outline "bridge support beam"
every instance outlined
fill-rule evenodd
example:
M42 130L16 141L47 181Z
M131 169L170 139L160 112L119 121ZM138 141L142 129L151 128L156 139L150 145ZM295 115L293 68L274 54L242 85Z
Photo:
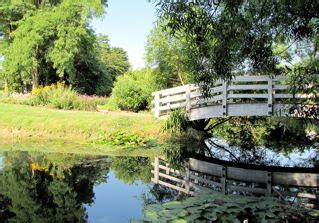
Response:
M222 101L223 115L223 116L227 116L227 84L224 80L222 86L222 96L223 94L222 99L223 97Z
M155 115L155 119L159 119L160 115L160 95L159 93L155 93L154 96L154 107Z
M268 79L268 115L272 115L273 113L273 79L274 78L270 77Z

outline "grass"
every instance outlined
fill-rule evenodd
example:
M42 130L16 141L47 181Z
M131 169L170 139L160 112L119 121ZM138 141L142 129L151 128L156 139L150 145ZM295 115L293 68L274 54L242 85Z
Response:
M24 105L8 104L0 104L0 149L5 150L13 150L11 149L25 150L59 152L72 152L83 153L106 154L121 154L145 152L153 154L158 152L157 149L164 140L166 136L160 133L161 121L155 121L153 116L148 113L110 112L104 113L96 112L74 111L70 111L50 109L43 107L33 107ZM113 139L120 134L128 134L127 141L122 144L112 144L109 139ZM132 134L134 138L142 139L143 144L135 144L129 140Z

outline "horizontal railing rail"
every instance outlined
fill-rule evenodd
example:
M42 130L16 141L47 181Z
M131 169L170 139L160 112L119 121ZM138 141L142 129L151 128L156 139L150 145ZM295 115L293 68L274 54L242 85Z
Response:
M177 191L192 195L196 194L196 189L201 187L208 188L220 193L227 194L235 192L245 195L280 196L285 197L294 196L301 199L311 199L304 203L306 206L319 205L318 203L312 203L318 201L318 194L314 191L317 191L319 186L319 173L281 172L260 170L248 169L217 164L191 158L188 161L182 171L175 170L166 166L165 161L155 157L154 166L152 182L177 190ZM291 193L289 189L290 188L298 189L295 192Z
M275 104L289 104L289 99L295 98L300 99L310 98L314 95L294 94L290 92L290 87L288 78L284 76L277 76L273 77L265 76L236 76L231 82L220 81L216 81L210 91L211 97L204 97L198 85L191 84L168 89L159 91L153 92L154 100L153 99L155 118L157 119L168 114L171 111L182 107L190 117L191 120L200 119L203 114L207 116L215 117L231 115L256 115L257 104L262 104L265 106L259 106L261 116L268 115L273 115L276 111ZM215 111L208 115L209 111L204 107L214 107ZM244 107L245 104L256 104L249 107ZM285 115L285 111L280 111L280 115ZM235 107L231 105L240 105Z

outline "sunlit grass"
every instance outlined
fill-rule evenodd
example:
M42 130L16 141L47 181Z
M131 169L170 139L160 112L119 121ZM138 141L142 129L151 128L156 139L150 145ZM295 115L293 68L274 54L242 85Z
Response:
M109 145L104 145L100 143L101 139L106 140L110 136L122 132L135 134L145 139L145 141L150 141L160 143L166 137L160 133L161 121L155 121L153 115L145 113L111 112L105 113L95 112L73 111L56 110L43 107L33 107L21 105L5 104L0 104L0 145L7 148L11 145L23 145L28 144L30 145L35 143L44 147L49 143L51 148L59 152L68 152L72 150L76 151L85 150L99 151L112 150ZM45 147L40 150L46 150Z

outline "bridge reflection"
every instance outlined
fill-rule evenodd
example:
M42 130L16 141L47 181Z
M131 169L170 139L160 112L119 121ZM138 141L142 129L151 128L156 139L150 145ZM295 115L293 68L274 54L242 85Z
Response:
M225 194L234 194L246 196L274 196L279 198L288 203L295 205L301 205L317 209L319 206L319 173L293 172L284 172L281 170L275 171L259 170L218 164L191 158L181 166L178 170L170 168L168 164L160 158L156 157L153 164L154 170L152 171L153 175L152 182L158 184L171 188L188 195L195 195L202 188L208 188L215 192Z

